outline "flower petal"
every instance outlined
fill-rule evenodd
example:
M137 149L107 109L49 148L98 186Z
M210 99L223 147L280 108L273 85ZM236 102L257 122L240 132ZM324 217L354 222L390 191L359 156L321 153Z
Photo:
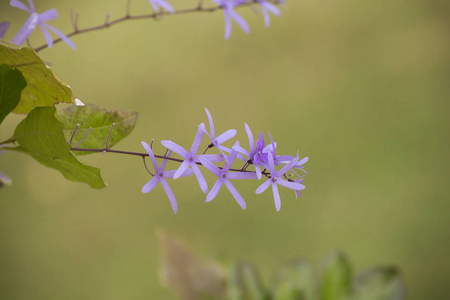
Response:
M216 140L218 144L221 144L226 141L232 138L236 135L237 131L235 129L231 129L229 130L228 130L217 137Z
M250 155L250 153L244 148L238 145L235 145L231 148L247 156L248 158ZM244 161L246 161L245 159Z
M199 159L201 163L204 167L210 171L215 175L219 177L221 176L222 172L218 167L211 162L206 159L202 157L199 158Z
M228 172L226 177L229 179L257 179L257 176L255 172Z
M146 183L142 189L143 194L144 193L148 193L149 192L156 186L160 179L156 176L154 176L147 184Z
M199 184L202 191L206 194L208 193L208 189L207 184L198 166L194 163L192 163L191 166L193 170L195 175L197 178Z
M275 206L276 206L276 210L279 211L281 206L281 203L278 188L276 183L274 182L273 181L272 186L273 191Z
M271 152L269 152L268 155L268 168L269 166L268 170L270 171L272 177L276 177L277 173L277 172L274 167L274 163L273 156Z
M228 9L224 8L223 10L224 14L225 24L225 40L228 40L231 34L232 25L231 24L231 20L229 14Z
M278 178L276 183L282 186L286 187L293 190L301 190L305 189L305 186L302 184L295 182L287 181L281 178Z
M237 151L233 149L229 157L222 170L223 173L229 172L228 171L231 167L235 160L237 155Z
M12 0L11 2L10 0L10 5L19 9L26 11L31 14L32 13L34 12L30 10L25 4L20 1L16 0Z
M270 185L272 182L272 181L270 178L267 180L257 188L255 192L256 194L260 194L266 190Z
M45 26L40 25L39 27L44 35L44 36L49 48L51 48L53 45L53 40L50 34L45 27Z
M163 0L156 0L157 4L162 7L167 11L173 14L175 11L174 9L170 4Z
M168 171L164 171L162 177L165 178L174 178L174 176L177 170L170 170ZM193 174L193 170L192 169L188 169L178 177L187 177L192 175Z
M56 19L58 15L57 10L55 9L51 9L39 14L39 21L40 23Z
M233 196L237 202L241 207L241 208L245 210L246 208L246 204L243 198L232 184L229 180L224 180L224 183Z
M259 4L261 5L261 9L264 19L264 23L266 28L270 26L270 18L269 14L267 10L263 5L263 3Z
M211 162L221 162L226 160L226 156L223 154L203 154L201 155L197 155L194 157L194 161L196 162L200 162L199 158L201 157Z
M204 135L205 128L204 123L201 123L198 130L195 138L192 145L190 150L190 154L193 156L196 155L197 152L200 146L202 139Z
M38 14L36 13L32 13L25 23L16 35L11 42L12 43L20 46L31 34L34 30L38 22Z
M266 1L267 2L262 3L261 5L263 6L269 11L276 16L280 16L281 14L281 12L277 6L271 3Z
M209 121L210 127L210 134L211 140L214 140L215 138L214 126L211 114L210 113L206 107L205 110Z
M248 136L250 148L250 156L253 155L254 155L254 141L252 133L249 127L245 122L244 125L245 123L245 128ZM249 157L250 159L252 158L250 157Z
M60 31L54 27L50 25L46 24L43 25L48 29L52 31L60 38L71 48L74 50L76 50L76 47L74 43L64 34Z
M166 165L168 161L168 159L164 159L160 166L158 170L162 171L164 170ZM170 157L170 156L172 152L173 151L168 151L167 155L166 156L166 157Z
M141 143L149 155L150 158L154 166L155 171L158 172L158 165L155 157L153 152L151 148L147 143L143 142L141 142Z
M174 214L176 214L178 209L178 207L176 199L166 180L163 178L161 178L160 181L170 201Z
M0 24L0 39L3 39L9 27L10 23L8 22L3 22L1 23Z
M234 19L237 24L241 27L244 32L248 34L250 33L250 29L248 24L243 17L242 17L233 10L230 10L229 15L230 13L230 17Z
M213 200L217 195L222 185L222 181L219 177L211 190L208 194L206 200L206 202L209 202Z
M186 160L182 162L182 163L175 173L173 178L176 179L180 177L188 169L190 165L189 161Z
M186 150L177 144L171 141L167 140L162 140L161 143L164 147L176 153L185 159L188 158L189 154Z
M288 163L281 169L277 172L278 176L282 176L283 175L295 166L299 159L298 155L297 157L296 157Z
M28 2L31 12L36 12L34 4L32 0L28 0Z

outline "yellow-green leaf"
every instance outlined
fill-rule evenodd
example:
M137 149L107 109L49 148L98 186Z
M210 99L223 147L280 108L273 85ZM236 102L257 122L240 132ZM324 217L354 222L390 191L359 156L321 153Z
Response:
M19 47L1 40L0 41L0 64L5 64L12 68L15 68L21 71L27 83L26 87L22 92L22 96L20 102L13 111L15 113L28 113L38 106L53 106L59 103L74 103L75 98L70 87L61 80L42 60L33 49L26 47Z

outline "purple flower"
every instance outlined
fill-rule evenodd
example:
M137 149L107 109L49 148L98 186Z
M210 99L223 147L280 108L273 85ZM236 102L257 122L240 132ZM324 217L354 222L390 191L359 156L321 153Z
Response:
M1 23L0 24L0 39L3 39L6 33L8 28L9 28L10 23L8 22L3 22Z
M164 0L149 0L150 4L152 5L155 12L159 11L158 10L158 6L162 7L163 8L167 11L171 13L173 13L175 12L173 8L169 3Z
M167 182L165 178L174 178L175 170L168 171L164 171L167 161L167 159L163 161L159 167L156 161L156 159L150 146L147 143L143 142L141 143L149 155L153 164L155 170L155 174L151 180L142 188L142 193L149 193L160 181L169 199L174 213L176 214L178 209L177 202L174 195ZM189 176L193 174L193 170L189 169L179 176ZM170 150L167 156L168 158L170 155Z
M265 26L265 27L269 27L270 23L270 17L269 12L277 16L279 16L282 14L281 13L278 7L275 5L266 0L256 0L260 7L264 18Z
M218 193L223 183L226 186L242 209L246 209L246 204L243 198L229 180L230 179L256 179L256 174L252 172L228 172L235 160L237 155L237 151L232 150L230 156L228 160L222 169L216 166L209 161L202 157L200 157L200 161L204 167L209 170L218 177L216 182L211 190L207 196L206 203L214 199Z
M207 114L210 126L210 133L208 133L205 129L205 133L210 137L211 141L211 145L212 145L218 149L224 154L223 151L230 153L231 149L221 145L221 144L235 136L237 132L235 129L232 129L228 130L220 135L216 138L215 135L214 125L213 122L212 117L209 111L205 107L205 110Z
M292 160L286 165L278 171L275 169L273 157L270 153L268 156L268 169L270 173L270 177L262 184L256 189L256 194L259 194L263 192L272 184L272 187L276 209L278 211L280 210L281 204L278 188L278 184L279 185L286 187L295 191L299 191L305 188L305 186L298 182L294 182L283 179L283 175L293 168L298 161L298 156Z
M301 195L300 190L294 190L296 199L299 198L301 198ZM296 179L292 182L294 182L302 184L303 182L303 178L298 178L300 179Z
M174 175L174 179L177 179L179 177L190 167L192 168L200 186L201 190L206 194L208 190L207 184L199 168L196 163L199 159L200 155L197 155L197 152L201 143L205 130L203 122L199 127L196 136L189 152L177 144L169 140L165 140L161 141L162 145L168 149L178 154L185 159L177 170Z
M220 5L223 9L224 16L225 20L225 38L226 40L230 37L231 33L231 19L233 19L242 29L245 33L249 34L250 30L249 26L245 20L238 14L233 10L234 7L246 1L234 0L213 0L216 4Z
M250 152L249 152L238 144L233 145L233 149L234 149L240 153L246 155L253 164L254 165L258 180L259 179L261 179L262 173L260 167L261 164L263 164L263 167L266 168L265 164L261 161L262 151L261 146L264 147L264 141L262 133L261 133L258 141L257 142L257 146L255 149L255 144L251 130L248 125L244 123L248 137L249 140ZM257 154L260 152L261 156Z
M52 38L48 30L52 31L60 38L70 47L75 50L76 48L73 42L65 35L60 31L54 27L45 23L46 22L57 18L57 9L51 9L39 14L35 10L35 8L32 0L28 0L29 7L28 7L20 1L16 0L11 0L10 5L19 9L27 11L30 15L27 21L22 27L14 38L13 37L12 43L20 46L31 34L34 30L36 26L39 26L44 35L49 48L51 48L53 44Z

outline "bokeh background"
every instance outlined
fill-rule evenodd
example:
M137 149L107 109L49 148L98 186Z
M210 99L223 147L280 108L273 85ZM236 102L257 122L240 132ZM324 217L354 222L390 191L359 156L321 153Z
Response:
M174 138L179 144L190 147L199 122L207 122L204 106L212 112L218 132L233 128L238 130L238 138L247 148L244 121L256 132L270 132L278 143L278 152L310 157L302 198L296 200L292 191L282 190L282 209L277 214L270 191L256 197L257 182L236 184L247 203L247 211L241 210L227 190L222 190L214 201L207 203L194 178L182 179L170 183L179 203L179 213L175 216L161 187L149 194L139 192L149 178L139 158L111 154L84 156L83 161L100 168L109 186L102 190L92 190L86 184L68 182L56 171L47 169L25 155L10 152L0 157L1 168L15 183L0 192L0 299L176 299L174 292L160 285L157 274L159 248L155 231L162 228L180 237L201 255L212 258L225 255L231 258L253 262L259 266L267 284L273 268L295 256L305 257L318 266L321 257L334 249L341 249L349 255L356 272L378 265L396 265L404 272L409 299L449 299L450 262L449 171L450 22L448 1L423 1L289 0L280 18L273 17L270 28L264 28L262 17L247 8L237 11L249 21L252 32L247 36L234 23L231 40L223 41L224 23L222 12L189 14L155 20L130 21L109 29L73 37L78 48L75 52L62 43L39 53L71 87L80 100L109 108L127 108L139 111L140 115L135 131L115 148L143 152L139 142ZM111 12L113 18L124 15L125 1L36 1L37 11L58 8L59 18L51 23L65 32L71 31L69 11L72 7L80 12L79 23L81 28L102 23L106 12ZM1 0L0 20L13 22L6 39L10 41L28 15L7 5L9 1ZM23 116L8 116L0 130L0 139L8 139ZM151 6L144 0L132 0L132 14L152 12ZM173 1L176 9L196 6L193 0ZM35 47L44 42L38 30L30 40ZM209 186L215 179L208 175ZM163 152L158 142L156 149Z

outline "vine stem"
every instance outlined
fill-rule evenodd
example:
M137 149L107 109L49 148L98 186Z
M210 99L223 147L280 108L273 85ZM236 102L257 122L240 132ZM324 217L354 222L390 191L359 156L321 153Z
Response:
M129 151L115 150L108 148L98 148L94 149L86 148L81 148L73 147L69 150L74 151L88 152L103 153L113 153L127 155L138 156L143 158L144 159L149 156L148 153L134 152ZM157 158L164 159L181 163L185 160L164 156L166 155L159 155L155 154L153 155ZM229 171L240 172L255 172L253 171L248 171L240 169L234 169L230 168ZM197 162L196 165L201 165L201 163ZM218 168L222 169L222 166Z
M187 9L177 10L172 13L163 10L150 14L138 15L130 16L130 0L128 0L126 10L125 16L119 18L114 20L109 21L109 15L107 14L106 20L100 25L87 28L83 29L78 29L78 13L75 13L75 17L71 13L72 19L73 31L65 36L69 37L88 32L104 29L123 22L129 20L152 19L156 19L162 16L178 15L182 14L198 12L214 12L218 10L222 10L224 8L221 6L217 6L206 8L203 7L203 0L200 0L196 6L196 7ZM235 7L240 7L249 6L253 4L254 0L249 2L241 3ZM48 48L48 43L33 49L38 52L44 49ZM53 40L53 45L62 41L62 38L57 38ZM280 4L279 0L268 0L275 4Z

